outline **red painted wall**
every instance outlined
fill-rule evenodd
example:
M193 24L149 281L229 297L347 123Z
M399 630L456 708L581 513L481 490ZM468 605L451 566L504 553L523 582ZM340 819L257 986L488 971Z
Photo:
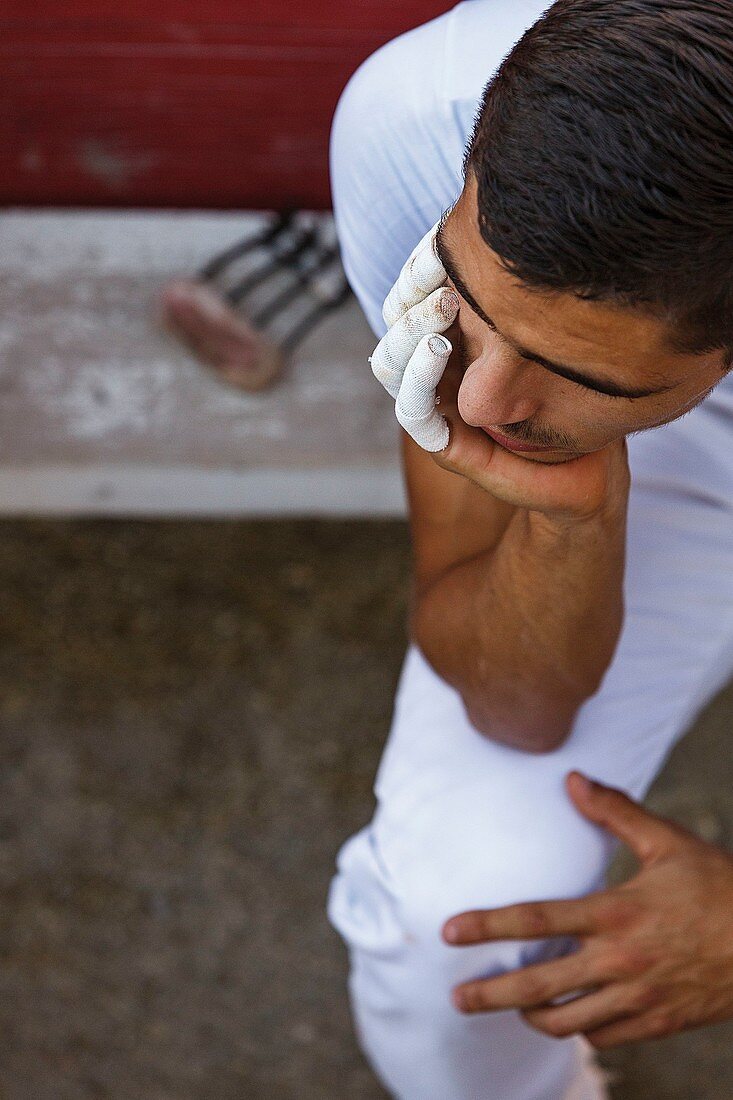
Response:
M5 0L0 8L0 204L278 208L291 204L314 208L330 207L327 159L328 133L337 97L356 66L382 43L453 6L441 0L281 0L93 0Z

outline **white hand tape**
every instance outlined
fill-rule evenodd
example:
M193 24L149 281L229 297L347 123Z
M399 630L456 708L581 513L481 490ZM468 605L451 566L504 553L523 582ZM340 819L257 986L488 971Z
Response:
M441 379L452 350L452 345L444 336L434 333L423 338L419 343L406 368L395 406L395 414L399 423L424 450L431 452L443 450L449 442L449 428L446 420L436 409L436 388Z
M418 243L403 266L398 278L385 299L382 312L385 323L390 327L409 309L445 282L447 275L434 249L434 239L439 223L438 221Z
M395 322L378 344L370 358L371 367L375 376L394 399L398 395L405 369L421 340L426 336L449 328L455 318L458 307L451 307L446 314L439 306L447 289L440 287L427 297L417 303Z

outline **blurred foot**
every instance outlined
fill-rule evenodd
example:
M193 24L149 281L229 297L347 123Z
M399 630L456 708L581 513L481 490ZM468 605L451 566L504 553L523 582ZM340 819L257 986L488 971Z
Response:
M213 368L223 381L246 391L257 391L270 387L283 369L286 360L278 346L265 335L255 329L233 309L231 305L209 285L197 280L176 280L169 283L162 291L160 299L164 323L173 333L184 341L202 362Z

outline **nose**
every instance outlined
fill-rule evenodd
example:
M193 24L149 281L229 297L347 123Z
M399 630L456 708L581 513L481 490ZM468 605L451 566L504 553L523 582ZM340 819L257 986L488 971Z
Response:
M458 409L462 419L469 425L487 428L497 428L529 419L538 412L542 405L541 384L534 370L534 365L512 354L505 355L503 351L491 351L483 354L469 365L462 379L457 398Z

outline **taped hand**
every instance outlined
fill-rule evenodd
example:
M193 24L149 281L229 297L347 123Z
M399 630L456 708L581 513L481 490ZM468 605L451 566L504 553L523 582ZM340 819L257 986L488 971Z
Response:
M449 425L436 409L436 390L452 352L452 343L440 334L450 327L458 314L459 300L455 292L446 287L447 275L434 249L434 239L439 223L436 223L417 245L404 265L383 306L383 318L389 328L369 359L375 377L396 400L395 412L398 422L423 449L432 452L442 451L449 443Z

